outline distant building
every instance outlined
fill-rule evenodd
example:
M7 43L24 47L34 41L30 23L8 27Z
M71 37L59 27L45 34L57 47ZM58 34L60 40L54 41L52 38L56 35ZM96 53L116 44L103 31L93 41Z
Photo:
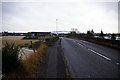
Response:
M10 32L2 32L2 36L25 36L26 33L18 33L12 32L14 33Z
M38 39L43 41L47 38L50 38L51 36L51 32L28 32L24 38L25 39Z
M119 34L117 35L116 36L116 40L120 40L120 34Z
M99 34L95 34L94 37L94 38L98 38L111 40L120 40L120 33L115 33L117 34L104 34L103 38L101 38Z

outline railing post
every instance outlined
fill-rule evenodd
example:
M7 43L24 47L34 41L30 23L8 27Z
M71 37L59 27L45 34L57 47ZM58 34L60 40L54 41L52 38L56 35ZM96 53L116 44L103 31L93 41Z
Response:
M35 54L35 48L32 42L31 40L31 42L32 48Z

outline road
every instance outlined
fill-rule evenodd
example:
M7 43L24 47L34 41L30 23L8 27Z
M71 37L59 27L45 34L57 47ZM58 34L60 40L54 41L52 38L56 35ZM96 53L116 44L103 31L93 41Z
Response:
M63 49L65 59L66 59L69 70L72 77L73 78L118 78L119 76L120 70L119 65L120 67L120 56L119 52L120 52L119 50L117 50L103 46L92 43L85 41L81 40L77 40L68 38L65 38L61 37L61 45Z

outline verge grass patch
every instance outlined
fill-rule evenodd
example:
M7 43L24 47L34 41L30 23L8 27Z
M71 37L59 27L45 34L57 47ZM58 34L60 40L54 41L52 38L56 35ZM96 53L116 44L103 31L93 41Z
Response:
M39 48L38 47L37 52L34 53L29 56L28 59L24 60L23 63L25 67L27 72L29 75L28 77L34 77L35 72L37 71L38 67L42 61L43 55L45 54L47 47L45 44L41 44Z
M20 48L18 44L17 43L17 47L16 44L12 45L12 43L7 42L8 46L7 44L5 47L5 43L3 48L8 47L6 48L8 49L3 51L5 52L1 54L5 54L5 53L9 55L8 56L4 56L4 58L3 58L7 64L4 66L3 66L4 68L12 66L12 69L9 70L11 71L7 70L8 71L4 74L6 75L3 75L3 79L13 79L14 77L14 80L18 79L18 80L22 78L23 79L29 78L33 78L36 76L34 76L36 72L37 68L38 70L38 64L39 66L42 61L42 59L46 52L47 47L46 44L42 43L38 43L40 44L39 46L37 45L38 47L36 52L32 54L24 60L20 60L18 57L19 48ZM13 67L10 63L7 62L11 61L12 63L13 63ZM19 65L15 64L19 62L21 65L17 64ZM14 68L14 64L18 66L17 67L15 66ZM10 56L9 54L11 54L11 58ZM15 58L17 60L14 60ZM10 53L12 52L13 54ZM36 44L38 44L37 42ZM12 61L10 60L12 60L14 61Z

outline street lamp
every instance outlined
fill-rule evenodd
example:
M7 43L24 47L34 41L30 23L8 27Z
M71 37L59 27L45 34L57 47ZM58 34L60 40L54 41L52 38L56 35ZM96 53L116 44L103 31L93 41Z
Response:
M56 19L56 33L58 37L58 33L57 29L58 25L57 26L58 22L58 19Z

